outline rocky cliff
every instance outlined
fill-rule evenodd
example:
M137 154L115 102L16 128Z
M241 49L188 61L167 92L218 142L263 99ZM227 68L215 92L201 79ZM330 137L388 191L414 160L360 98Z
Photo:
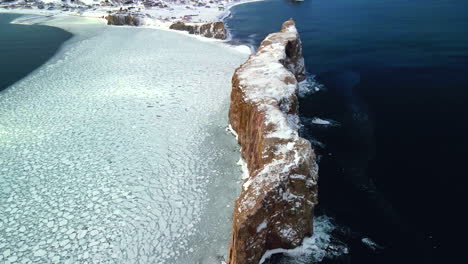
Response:
M195 23L186 24L182 22L176 22L170 26L170 29L176 30L185 31L189 32L189 34L201 35L208 38L212 38L219 39L223 40L227 38L226 30L223 22L213 22L201 24L193 24Z
M232 232L228 264L237 264L258 263L267 250L279 248L287 249L299 246L304 238L312 235L313 208L317 203L317 176L318 170L315 160L315 155L309 142L298 135L299 121L298 114L298 82L305 79L305 73L301 42L293 20L289 20L283 24L280 32L269 35L261 44L257 52L235 71L232 81L231 102L229 116L232 129L237 133L237 138L241 148L241 155L248 169L248 176L244 182L241 193L235 203Z
M142 24L142 17L136 15L128 14L111 14L105 17L106 21L107 19L107 24L110 25L123 25L138 26Z

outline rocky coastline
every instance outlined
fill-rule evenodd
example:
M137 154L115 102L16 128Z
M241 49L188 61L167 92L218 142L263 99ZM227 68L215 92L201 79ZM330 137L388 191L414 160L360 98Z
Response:
M124 25L135 26L140 26L142 23L142 17L137 15L127 14L123 13L125 14L111 14L105 17L107 21L107 25L113 25L120 26Z
M227 16L229 8L233 6L259 0L199 0L195 1L177 0L146 0L142 1L130 0L80 0L72 1L50 0L45 2L40 0L0 0L0 12L4 12L51 16L77 16L88 17L105 20L108 25L124 26L141 26L164 29L169 29L188 32L190 34L199 35L208 38L224 40L227 38L227 33L224 23L221 21Z
M208 38L212 38L221 40L225 40L227 37L227 32L224 23L220 21L216 22L200 23L185 23L181 21L177 21L169 26L169 29L188 32L190 34L195 35L199 35ZM116 14L111 14L105 17L108 25L112 25L121 26L125 25L130 26L140 26L145 24L145 16L140 14L122 13L114 13Z
M288 249L300 246L304 238L312 235L313 208L317 203L317 189L318 169L314 152L309 141L299 136L298 99L297 100L298 82L305 80L305 71L301 43L294 21L290 19L283 24L280 32L268 35L261 44L257 52L236 70L232 80L231 104L229 114L230 125L241 147L241 156L247 170L241 194L236 200L233 215L233 223L228 262L230 264L258 263L267 251L280 248Z
M171 25L170 29L182 31L186 31L190 34L200 35L204 37L217 39L224 40L227 38L227 33L223 22L217 21L219 22L212 22L200 24L186 24L182 22L177 22Z

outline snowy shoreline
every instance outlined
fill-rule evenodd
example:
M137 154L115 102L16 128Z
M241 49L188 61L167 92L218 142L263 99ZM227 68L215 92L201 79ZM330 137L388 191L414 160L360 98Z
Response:
M225 19L230 16L231 13L230 10L232 8L239 5L251 3L258 2L262 2L266 0L246 0L242 1L234 3L233 4L228 6L226 11L223 13L218 17L219 19L220 20L224 22Z
M163 8L148 7L139 2L129 1L133 4L123 4L121 3L109 6L108 2L100 2L100 4L89 5L79 4L65 3L55 0L49 0L45 3L40 1L26 4L20 0L11 2L0 4L0 13L12 13L30 15L38 15L50 17L61 16L73 16L93 18L106 22L105 17L116 12L120 12L123 14L129 14L143 17L142 24L138 27L144 27L169 30L170 25L178 21L189 23L207 23L211 22L224 21L231 13L230 9L239 5L265 0L245 0L231 1L221 0L217 3L210 0L201 0L190 4L170 3L159 1L156 3L163 3L168 6ZM220 4L218 8L210 6L210 2L216 4ZM46 9L43 5L51 5ZM38 6L42 7L39 10Z
M47 22L70 17L81 18L95 20L96 23L106 24L108 22L104 17L110 12L108 7L99 8L98 9L80 13L56 10L49 10L33 8L23 8L5 9L5 4L0 4L0 14L4 13L9 14L20 14L24 16L18 18L11 22L18 24L41 24L53 26L54 23ZM185 16L187 11L182 9L173 9L177 12L178 16L172 18L177 18L170 21L162 21L154 17L160 12L164 13L166 10L150 10L143 11L152 13L152 18L145 18L144 24L136 27L126 25L118 27L144 28L155 29L174 32L190 36L202 41L212 41L224 43L227 47L232 48L244 54L252 54L254 48L248 45L242 44L236 44L228 43L231 39L231 34L228 27L225 27L227 39L223 40L208 38L201 36L187 33L189 32L170 29L171 25ZM223 21L231 15L231 8L239 5L263 1L265 0L250 0L228 1L220 0L226 3L225 10L212 13L213 10L203 9L198 9L203 15L203 22L208 22ZM47 0L52 3L57 0Z

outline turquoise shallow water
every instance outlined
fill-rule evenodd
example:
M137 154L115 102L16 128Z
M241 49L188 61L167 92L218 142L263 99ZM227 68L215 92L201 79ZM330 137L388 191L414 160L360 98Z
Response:
M267 34L280 28L282 21L294 17L302 40L307 69L325 89L301 99L301 112L305 127L304 132L311 140L323 143L314 145L320 155L319 212L332 216L349 231L339 235L350 247L350 255L337 263L443 263L450 259L458 259L462 252L460 238L456 235L465 224L461 212L465 181L464 158L467 154L468 112L465 105L468 100L468 2L462 0L310 0L300 3L282 0L269 0L233 7L231 16L227 20L233 39L256 46ZM360 239L368 236L383 246L383 250L369 250ZM316 117L336 121L340 126L326 126L309 122Z
M20 16L12 14L0 14L0 91L22 78L44 63L55 54L62 44L73 35L59 28L34 25L24 25L10 24L9 22Z

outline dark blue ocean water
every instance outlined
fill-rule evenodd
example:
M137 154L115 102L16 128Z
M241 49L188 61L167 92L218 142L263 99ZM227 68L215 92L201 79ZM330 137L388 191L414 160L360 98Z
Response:
M300 107L305 127L303 133L308 139L320 141L324 146L314 146L320 157L319 205L317 213L331 215L343 229L335 235L350 246L350 255L338 259L324 261L328 263L443 263L457 258L463 253L464 205L467 173L465 163L468 152L468 31L468 0L306 0L300 4L284 0L268 0L234 7L231 15L227 20L233 39L256 46L267 34L278 30L283 21L291 17L295 18L302 40L307 69L325 89L302 99ZM327 127L313 124L306 119L313 117L336 120L341 126ZM371 250L360 242L361 237L370 237L384 249Z
M73 35L61 29L52 27L35 25L24 25L10 24L9 22L20 16L12 14L0 14L0 91L4 89L24 77L44 63L55 54L62 44Z

